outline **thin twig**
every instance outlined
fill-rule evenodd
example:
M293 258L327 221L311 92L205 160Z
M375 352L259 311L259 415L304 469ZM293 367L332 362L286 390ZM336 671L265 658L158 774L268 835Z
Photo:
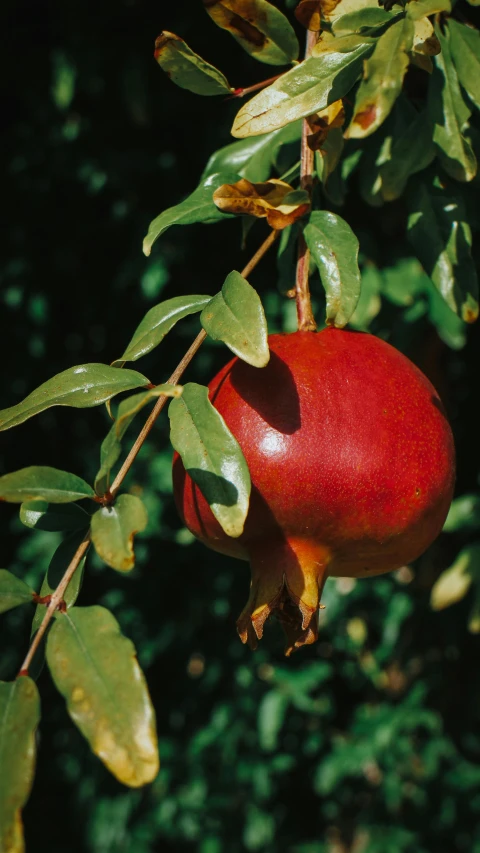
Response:
M251 93L267 87L281 77L282 77L285 72L281 72L283 73L279 74L260 82L244 88L240 87L234 90L234 92L229 96L227 96L226 100L230 100L236 98L241 98Z
M60 582L53 594L52 594L43 619L35 635L18 675L28 675L28 671L34 656L44 636L48 626L55 612L63 600L65 591L77 568L89 547L90 541L90 532L88 531L77 549Z
M317 327L311 305L309 285L309 268L310 254L302 232L300 233L298 243L298 254L296 276L295 294L297 310L297 321L299 331L315 331ZM305 190L311 195L313 178L314 162L314 152L309 147L307 138L311 131L305 118L302 127L301 152L300 187ZM307 31L305 58L309 56L318 39L318 32Z
M90 531L88 531L66 570L47 607L42 621L19 671L18 675L27 675L34 656L57 609L61 605L65 591L77 568L88 548L91 540ZM168 398L162 395L157 401L115 479L107 495L108 499L107 503L111 503L123 482L144 442ZM192 359L207 336L206 332L202 329L185 354L168 380L168 384L177 384ZM241 274L246 278L273 244L279 232L272 230L267 238L244 268Z

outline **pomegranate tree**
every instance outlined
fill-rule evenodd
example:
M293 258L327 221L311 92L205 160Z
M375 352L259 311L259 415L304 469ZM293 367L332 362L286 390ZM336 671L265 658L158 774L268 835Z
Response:
M244 531L239 538L227 537L200 490L186 472L177 453L173 462L175 500L188 528L211 549L251 562L252 574L250 597L236 625L242 641L255 648L269 616L275 612L287 636L286 654L317 639L320 595L327 576L368 577L397 568L419 556L439 533L451 502L454 479L454 451L451 431L438 394L420 370L390 345L371 335L329 328L319 333L309 332L269 336L271 359L261 371L237 358L229 362L209 384L209 397L240 444L252 476L252 494Z

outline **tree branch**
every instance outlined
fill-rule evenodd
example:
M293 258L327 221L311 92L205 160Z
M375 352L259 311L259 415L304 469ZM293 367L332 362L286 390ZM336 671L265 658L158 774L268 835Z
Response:
M295 293L297 312L298 331L315 331L317 327L311 305L309 285L309 269L310 253L308 249L302 231L298 241L298 255L296 273ZM314 166L314 152L309 148L307 138L311 130L305 118L302 127L301 152L300 187L308 192L311 197ZM318 32L307 31L305 58L309 56L318 39Z
M58 607L61 605L65 591L79 564L88 549L91 540L90 531L88 531L66 570L59 584L51 598L42 621L19 671L18 676L27 675L34 656ZM107 504L112 502L130 469L136 457L168 398L160 396L117 475L107 495ZM168 380L168 384L177 384L186 369L201 345L207 336L206 332L202 329L185 354ZM275 241L280 232L272 230L267 238L244 268L241 273L245 278L251 272Z

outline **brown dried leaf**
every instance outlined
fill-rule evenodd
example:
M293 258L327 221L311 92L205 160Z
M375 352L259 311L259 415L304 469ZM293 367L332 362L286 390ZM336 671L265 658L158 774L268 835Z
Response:
M234 184L224 184L214 192L213 197L214 202L220 210L228 213L253 216L259 218L266 218L269 225L276 230L282 230L304 215L310 209L310 201L308 193L303 190L294 190L288 183L275 179L260 183L252 183L244 178Z
M332 129L341 127L344 123L345 119L345 112L342 100L340 99L331 104L323 110L311 115L307 119L308 124L312 132L306 139L311 150L320 150L325 142L329 133Z
M300 0L300 2L295 9L295 16L300 23L307 29L311 31L319 31L321 28L321 10L322 4L321 0Z
M221 28L229 32L244 49L258 60L270 64L277 65L288 64L298 58L299 48L295 33L289 21L277 7L266 0L203 0L204 7L214 22Z

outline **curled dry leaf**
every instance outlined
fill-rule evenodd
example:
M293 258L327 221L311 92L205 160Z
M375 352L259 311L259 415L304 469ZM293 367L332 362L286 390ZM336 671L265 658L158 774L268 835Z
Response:
M282 230L301 218L310 208L310 201L308 193L303 190L295 190L287 183L278 179L272 179L265 182L255 183L243 179L233 184L224 184L214 192L213 199L218 208L224 212L243 215L248 215L260 218L266 218L269 225L276 230Z
M321 0L300 0L300 2L296 8L294 14L298 21L307 29L311 31L319 31L321 28L321 12L322 4Z
M320 150L323 146L330 131L343 125L345 120L345 112L342 100L341 99L334 102L324 109L307 117L307 122L312 132L307 138L307 142L311 151Z

